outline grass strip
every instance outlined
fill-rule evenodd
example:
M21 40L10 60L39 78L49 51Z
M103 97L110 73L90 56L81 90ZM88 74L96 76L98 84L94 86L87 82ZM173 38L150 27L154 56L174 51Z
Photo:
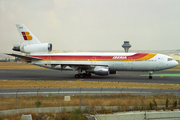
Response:
M143 95L122 94L118 94L102 95L87 95L89 94L83 95L75 95L71 96L71 97L70 101L64 101L64 96L67 96L65 95L62 96L52 95L50 92L49 95L42 95L44 94L39 92L38 95L38 102L41 103L38 107L40 108L47 107L58 107L75 106L79 106L81 100L81 106L88 106L92 107L97 106L122 106L126 107L127 112L130 108L130 106L137 106L133 109L140 110L143 108L141 107L145 105L145 96ZM32 108L36 108L37 98L37 96L18 96L16 99L16 96L8 97L3 97L1 94L0 99L0 110L8 110L13 109ZM174 102L174 100L178 100L178 104L179 102L179 95L177 99L177 96L173 94L159 94L155 93L152 95L146 95L146 105L149 110L149 103L155 101L156 105L159 106L165 105L166 103L167 97L169 101L168 103L170 107ZM17 101L17 105L16 103Z

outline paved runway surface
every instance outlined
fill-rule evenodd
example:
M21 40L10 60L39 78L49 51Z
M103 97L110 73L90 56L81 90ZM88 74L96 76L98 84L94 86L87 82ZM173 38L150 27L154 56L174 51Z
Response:
M0 89L0 97L1 95L6 96L12 96L16 95L17 92L18 96L29 95L36 96L37 94L37 92L42 95L45 96L50 95L48 94L59 95L70 95L70 96L74 95L78 95L82 94L82 95L86 94L91 95L98 94L96 95L105 94L119 94L121 93L126 94L131 93L129 94L140 95L147 95L162 94L166 93L169 94L174 93L174 95L179 95L180 93L180 88L179 90L177 89L143 89L125 88L102 88L104 89L98 88L64 88L33 88L35 89L30 88L27 88L23 89Z
M123 72L119 72L115 75L103 76L92 75L92 77L90 78L83 78L82 81L103 81L122 82L131 82L150 83L169 83L180 84L180 71L159 71L154 73L153 79L149 80L147 75L146 77L147 72L127 72L121 71ZM80 79L74 78L74 75L78 72L74 71L63 71L47 69L0 69L0 80L55 80L62 81L60 80L75 81ZM144 75L146 76L143 76ZM174 75L176 76L173 76Z

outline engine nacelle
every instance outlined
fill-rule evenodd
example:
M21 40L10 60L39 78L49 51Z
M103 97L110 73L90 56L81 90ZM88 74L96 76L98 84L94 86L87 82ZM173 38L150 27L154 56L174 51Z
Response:
M22 43L15 43L13 46L12 50L16 51L20 51L20 45L21 47Z
M23 45L21 43L17 43L15 44L14 45L13 50L15 51L19 51L27 53L40 52L48 52L52 51L52 44L50 43L45 43L37 44Z
M101 66L96 66L94 69L94 73L97 75L109 75L109 67Z

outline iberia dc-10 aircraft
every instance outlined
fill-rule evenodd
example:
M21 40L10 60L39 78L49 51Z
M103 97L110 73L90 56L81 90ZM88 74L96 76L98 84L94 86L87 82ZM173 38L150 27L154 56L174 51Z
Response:
M19 51L26 54L27 55L11 54L7 54L9 55L21 58L28 63L52 69L63 70L74 70L79 72L75 75L76 78L91 77L91 74L99 75L103 75L116 74L117 71L145 71L149 73L149 79L152 79L152 75L154 71L157 71L166 69L174 67L178 65L178 62L171 57L170 57L166 55L153 53L49 53L52 49L52 44L50 43L41 43L24 24L16 24L18 30L23 41L24 42L14 44L13 49L15 51Z

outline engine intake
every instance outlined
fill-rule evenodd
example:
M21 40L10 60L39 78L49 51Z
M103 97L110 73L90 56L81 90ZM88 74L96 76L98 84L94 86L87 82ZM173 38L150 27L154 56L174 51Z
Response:
M20 47L22 43L15 43L12 49L12 50L16 51L20 51Z

